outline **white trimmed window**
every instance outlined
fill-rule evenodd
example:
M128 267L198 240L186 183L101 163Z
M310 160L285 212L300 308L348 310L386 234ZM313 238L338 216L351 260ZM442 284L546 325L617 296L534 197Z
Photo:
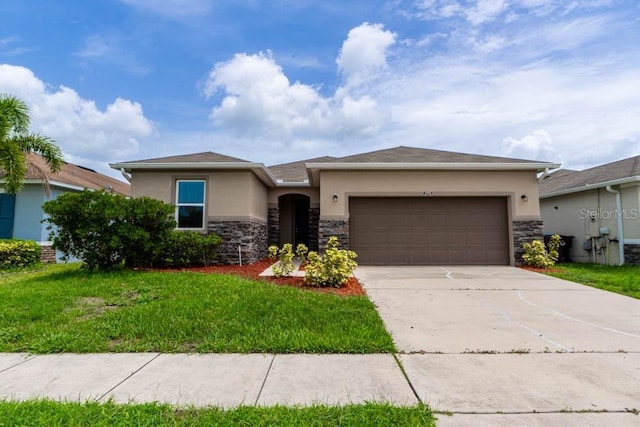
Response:
M176 220L178 229L205 229L205 194L206 186L204 180L176 180Z

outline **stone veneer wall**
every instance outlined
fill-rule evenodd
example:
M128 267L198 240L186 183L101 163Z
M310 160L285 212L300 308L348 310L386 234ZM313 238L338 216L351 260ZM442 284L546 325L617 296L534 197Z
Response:
M268 207L268 246L274 245L279 246L280 226L279 220L280 212L279 207Z
M56 252L52 245L50 244L40 244L41 251L40 258L40 262L44 264L52 263L56 263Z
M514 220L512 224L513 228L514 257L515 265L518 266L523 264L522 255L524 254L523 243L529 243L534 240L543 240L543 220Z
M239 264L240 260L237 246L241 246L242 258L242 264L248 264L253 263L267 256L268 238L267 224L253 220L246 220L244 221L209 221L208 226L208 232L218 234L222 239L222 243L218 248L215 262L221 264Z
M340 249L349 249L349 220L324 220L320 219L318 226L318 239L319 251L322 252L325 250L329 237L334 236L338 238Z
M624 258L625 264L640 265L640 245L636 244L624 244Z
M319 225L320 208L309 208L309 227L308 231L309 245L309 249L313 251L318 251Z

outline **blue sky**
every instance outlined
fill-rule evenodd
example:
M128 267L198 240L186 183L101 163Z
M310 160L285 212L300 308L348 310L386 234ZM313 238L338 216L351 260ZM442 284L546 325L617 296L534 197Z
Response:
M56 139L68 160L116 176L106 163L212 150L269 165L324 155L339 156L401 145L561 162L565 168L583 168L640 154L640 9L637 2L596 0L389 0L385 1L229 0L106 0L78 1L29 0L0 3L0 92L9 92L27 101L32 109L33 129Z

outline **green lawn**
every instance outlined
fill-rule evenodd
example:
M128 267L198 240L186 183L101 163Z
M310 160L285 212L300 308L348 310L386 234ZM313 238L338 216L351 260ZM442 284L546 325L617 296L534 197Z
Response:
M557 265L548 275L556 277L621 294L640 299L640 266L633 266L629 265L619 266L611 266L595 264L571 263Z
M21 403L0 401L0 426L90 426L94 427L131 426L297 426L435 426L435 419L427 407L423 405L408 407L395 407L385 404L350 405L341 407L317 406L303 408L277 407L242 407L226 411L214 408L197 409L193 408L177 409L167 405L153 404L119 405L111 403L102 404L92 403L58 403L50 401L30 401Z
M74 265L54 265L35 272L0 273L0 352L54 353L59 352L194 352L353 353L394 352L395 347L372 303L365 296L347 297L313 292L244 279L228 275L190 273L150 272L123 270L104 273L87 272Z

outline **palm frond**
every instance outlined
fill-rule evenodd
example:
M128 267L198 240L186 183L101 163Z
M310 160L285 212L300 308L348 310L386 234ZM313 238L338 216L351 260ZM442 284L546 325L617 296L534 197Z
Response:
M15 194L23 187L24 177L27 171L26 160L26 156L23 150L15 144L8 143L0 143L0 167L4 174L3 178L5 182L5 191L10 194Z
M50 171L45 171L41 165L34 165L35 175L41 177L45 193L49 195L49 173L56 173L60 171L64 164L62 153L53 140L47 137L34 133L29 133L30 118L28 104L11 95L0 94L0 172L4 172L5 188L7 192L15 194L22 188L27 168L26 160L29 153L36 153L43 157Z
M4 94L0 94L0 129L2 132L0 136L9 137L12 130L16 134L23 134L28 132L30 123L29 109L26 103L11 95Z
M47 198L51 196L50 177L51 172L48 165L41 166L38 162L32 161L27 156L27 168L28 174L36 179L40 180L42 184L42 188L44 193Z
M62 154L59 148L50 138L33 133L27 135L14 138L16 142L25 152L29 153L33 152L41 155L46 161L53 173L59 172L64 164Z

